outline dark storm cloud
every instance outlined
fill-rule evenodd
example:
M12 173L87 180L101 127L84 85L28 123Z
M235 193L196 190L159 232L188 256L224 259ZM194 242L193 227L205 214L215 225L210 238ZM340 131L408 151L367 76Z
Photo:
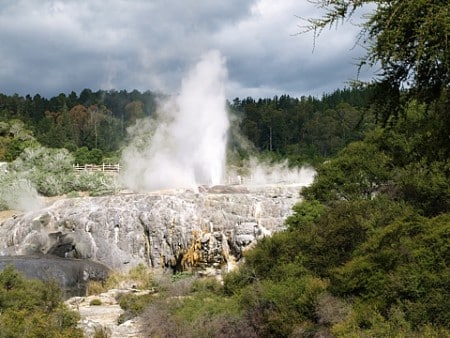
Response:
M46 96L56 95L61 92L80 91L85 88L98 89L132 89L161 91L169 93L176 92L186 71L207 50L218 49L227 59L229 77L228 98L239 96L269 97L285 93L296 96L312 94L317 95L344 86L346 81L357 76L353 60L362 54L362 49L352 49L359 28L348 24L323 33L316 42L314 53L312 34L296 35L302 22L297 18L320 15L309 2L292 0L277 1L267 0L254 1L160 0L62 1L3 1L0 11L0 92L11 94L16 92L22 95L39 93Z

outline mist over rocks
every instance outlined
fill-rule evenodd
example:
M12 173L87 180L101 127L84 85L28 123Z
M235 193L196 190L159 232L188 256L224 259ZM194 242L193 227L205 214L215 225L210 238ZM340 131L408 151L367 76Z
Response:
M241 258L242 252L252 246L258 239L284 229L284 220L292 211L292 207L299 199L300 185L273 185L256 187L232 186L218 186L204 192L195 192L187 190L168 190L156 192L121 194L109 196L75 198L59 200L52 205L39 211L34 211L6 220L0 224L0 255L25 255L44 254L72 258L87 259L101 263L114 270L126 270L141 263L155 269L171 269L175 271L213 267L219 269L228 269Z

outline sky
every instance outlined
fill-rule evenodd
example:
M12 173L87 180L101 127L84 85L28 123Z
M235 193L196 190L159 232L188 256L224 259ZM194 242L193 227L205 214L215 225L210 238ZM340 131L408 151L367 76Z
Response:
M110 90L132 90L160 92L166 94L177 94L180 90L183 78L205 53L216 50L225 58L228 75L225 86L227 99L231 100L237 97L269 98L286 94L295 97L311 95L318 96L348 86L348 81L358 78L356 62L366 52L356 44L358 31L358 14L352 20L323 31L314 44L313 32L299 34L306 22L299 18L317 18L323 13L307 0L107 0L0 0L0 92L4 94L34 95L38 93L46 98L73 91L79 94L84 88ZM363 69L358 79L367 80L373 76L373 69Z

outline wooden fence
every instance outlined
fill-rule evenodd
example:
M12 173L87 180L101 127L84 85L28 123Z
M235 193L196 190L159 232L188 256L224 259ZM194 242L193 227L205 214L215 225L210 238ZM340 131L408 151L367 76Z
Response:
M73 167L74 171L77 172L85 171L90 172L94 172L115 173L119 173L120 171L120 165L118 164L105 164L103 163L102 165L88 164L82 165L74 164Z

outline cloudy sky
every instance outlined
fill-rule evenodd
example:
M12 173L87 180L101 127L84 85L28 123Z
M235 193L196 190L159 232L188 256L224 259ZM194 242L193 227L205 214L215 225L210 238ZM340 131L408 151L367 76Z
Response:
M349 22L323 32L317 40L313 51L313 33L297 34L305 23L298 17L318 17L322 13L306 0L107 0L39 0L0 0L0 92L6 94L40 94L49 98L60 93L80 92L83 88L152 91L175 93L179 90L182 78L204 53L211 50L218 50L225 57L228 70L227 95L229 99L251 96L255 98L286 94L297 97L304 95L319 95L346 86L346 81L357 78L356 59L365 53L362 48L354 45L359 27ZM364 80L371 76L371 70L365 70L360 78Z

